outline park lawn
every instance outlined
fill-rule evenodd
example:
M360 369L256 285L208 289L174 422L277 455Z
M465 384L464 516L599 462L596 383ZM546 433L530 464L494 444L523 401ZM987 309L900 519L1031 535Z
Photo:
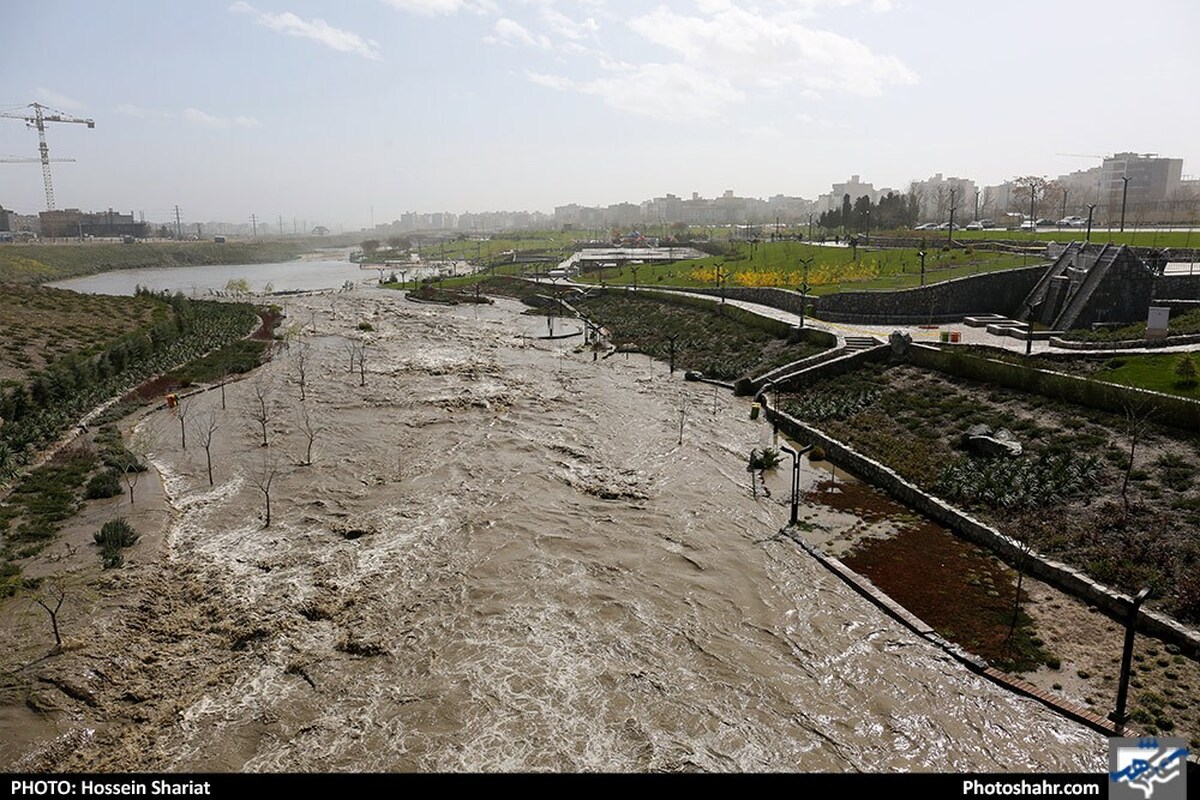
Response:
M1090 241L1096 244L1114 243L1134 246L1168 248L1200 248L1200 231L1121 231L1093 226ZM1047 227L1034 232L991 229L979 231L954 231L953 240L962 242L975 240L1008 241L1018 244L1026 244L1051 241L1064 242L1083 241L1087 232L1085 228L1067 228ZM914 231L911 235L940 234L944 237L946 232L930 231Z
M903 288L920 284L920 259L915 248L877 250L811 245L795 242L737 243L731 256L717 256L660 264L643 264L636 267L637 285L689 288L717 286L718 269L725 274L727 287L774 286L796 289L804 278L804 260L812 259L808 266L810 293L816 295L847 289L880 289ZM926 257L926 281L931 282L1036 263L1028 257L989 251L945 250L930 247ZM583 282L627 285L635 282L634 266L626 265L619 268L587 272L578 279Z
M1093 375L1096 379L1200 400L1200 384L1194 383L1189 386L1182 385L1180 377L1176 375L1175 369L1185 355L1190 355L1193 363L1200 372L1200 353L1165 353L1161 354L1121 356L1108 360L1106 367Z

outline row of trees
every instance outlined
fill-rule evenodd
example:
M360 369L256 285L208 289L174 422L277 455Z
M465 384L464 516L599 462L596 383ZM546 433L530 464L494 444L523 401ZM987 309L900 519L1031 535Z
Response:
M913 227L917 222L919 210L918 198L913 194L899 194L890 192L876 203L868 195L861 196L852 202L849 194L844 194L841 208L823 212L818 219L818 225L828 230L842 229L845 233L850 234L874 230L885 230Z
M163 298L163 310L148 327L120 338L98 353L74 353L61 357L23 382L0 391L0 481L7 477L35 451L51 442L89 409L148 378L159 375L195 357L217 349L245 335L258 317L250 305L194 300L179 294Z

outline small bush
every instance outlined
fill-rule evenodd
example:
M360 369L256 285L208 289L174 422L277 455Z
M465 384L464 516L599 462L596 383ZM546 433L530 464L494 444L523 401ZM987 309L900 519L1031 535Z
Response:
M748 470L765 470L774 469L780 462L780 458L779 451L773 448L765 448L762 450L755 449L751 451Z
M358 330L363 331L369 332L374 331L373 325L368 322L364 321L357 324Z
M103 568L120 568L124 563L124 558L121 550L136 543L141 536L123 517L105 523L99 532L94 534L95 543L100 546Z
M137 542L141 535L122 517L109 521L104 524L99 532L94 534L94 541L102 547L129 547Z
M91 478L85 489L85 498L90 500L108 498L121 495L123 491L121 484L119 470L107 469L98 473Z
M810 461L824 461L827 457L826 452L822 446L816 445L809 453L809 457Z

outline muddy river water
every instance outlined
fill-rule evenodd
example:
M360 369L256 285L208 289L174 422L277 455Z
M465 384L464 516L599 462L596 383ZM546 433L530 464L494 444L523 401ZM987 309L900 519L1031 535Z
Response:
M126 746L78 755L77 767L184 770L512 770L897 771L1104 770L1104 738L981 679L871 606L777 531L786 521L784 474L769 479L772 498L754 497L745 464L761 433L745 401L674 375L640 355L599 360L569 351L576 341L537 341L545 322L505 300L483 309L416 305L386 291L289 299L294 317L312 323L304 389L314 435L314 464L300 467L307 440L300 408L295 344L261 371L271 411L271 447L259 448L245 412L256 378L230 386L225 412L215 391L192 398L189 419L216 414L215 485L210 488L195 435L182 450L176 418L161 410L143 420L174 516L155 552L136 554L128 613L103 631L147 710L102 732ZM351 336L366 339L366 381L347 370ZM270 528L263 528L264 496L254 484L274 471Z

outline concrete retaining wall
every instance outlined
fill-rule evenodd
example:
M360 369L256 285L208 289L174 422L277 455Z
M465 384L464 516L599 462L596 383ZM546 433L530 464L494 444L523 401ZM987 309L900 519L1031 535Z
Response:
M1129 407L1152 409L1155 414L1155 421L1188 431L1200 430L1200 402L1183 397L1092 380L1084 377L1029 367L1019 364L976 356L952 348L944 349L914 343L909 348L910 361L917 365L985 383L1007 387L1117 414L1124 414Z
M1128 614L1132 599L1092 580L1078 570L1034 552L1026 553L1021 544L960 510L918 488L884 465L865 456L821 431L771 407L765 396L761 399L766 407L768 420L776 422L782 431L804 443L820 445L830 460L864 480L886 491L898 501L940 523L967 539L988 549L1011 565L1025 564L1026 572L1122 619ZM1200 653L1200 632L1144 607L1139 610L1138 627L1144 632L1180 646L1193 655Z
M1200 300L1200 265L1196 275L1162 275L1157 277L1154 292L1155 299Z
M847 291L834 294L807 296L808 313L827 321L871 324L919 324L955 321L972 314L994 313L1007 316L1013 313L1045 272L1046 264L965 277L911 289L868 291ZM711 288L688 289L690 292L751 302L776 308L799 315L801 311L801 295L794 291L770 287L727 287L723 291Z
M915 288L890 291L852 291L815 297L815 315L822 319L837 322L853 322L869 324L921 324L956 320L968 315L991 313L1011 316L1045 273L1046 264L966 277Z

